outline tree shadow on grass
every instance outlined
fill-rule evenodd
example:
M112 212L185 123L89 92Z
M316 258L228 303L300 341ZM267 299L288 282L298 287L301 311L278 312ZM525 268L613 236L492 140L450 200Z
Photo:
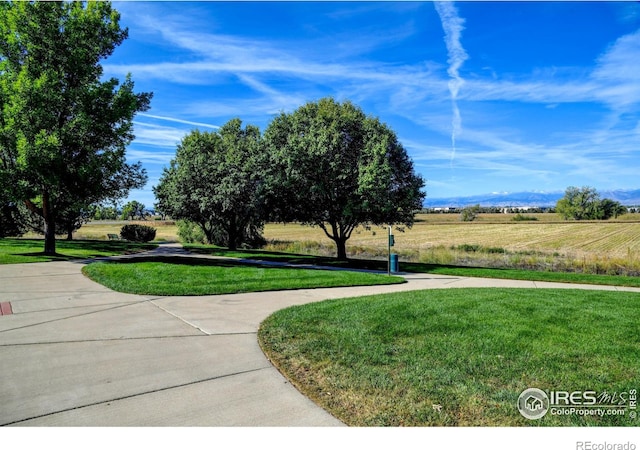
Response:
M184 248L193 253L233 258L248 259L255 261L276 262L290 264L311 265L350 269L381 270L386 270L386 260L382 261L373 260L355 259L340 260L334 257L319 256L272 251L268 251L257 249L248 249L230 250L225 248L215 247L204 247L185 245Z
M231 250L222 247L202 246L185 244L184 248L190 252L200 254L233 258L244 258L256 261L281 262L291 264L301 264L351 269L385 271L389 268L387 259L360 259L352 258L345 260L340 260L334 257L320 256L253 249L245 249ZM410 262L400 261L401 271L413 273L436 273L440 270L473 269L487 269L487 267ZM496 270L506 270L510 268L490 268Z
M187 250L194 253L215 256L232 257L236 258L241 257L257 260L271 261L294 262L308 263L310 261L325 259L329 260L331 258L324 258L311 255L306 255L263 250L259 249L244 249L232 250L220 247L202 247L198 246L184 245L183 247Z
M110 264L124 264L147 263L157 263L178 265L193 266L223 267L227 268L248 267L270 269L280 269L284 268L293 269L307 269L310 267L295 267L295 265L287 265L290 263L279 261L252 261L229 258L230 259L216 259L182 256L140 256L136 257L105 261ZM318 266L318 270L323 269Z
M36 258L41 258L45 261L42 262L61 261L68 261L76 259L85 259L87 258L82 258L56 253L52 255L51 254L47 254L43 252L31 252L27 253L9 253L10 256L31 258L35 257Z
M32 251L36 248L44 248L44 241L41 239L6 239L0 241L0 253L3 249L8 252L4 254L17 258L25 258L25 262L77 261L107 256L110 254L132 254L157 248L157 244L139 243L120 241L81 240L63 241L57 241L56 248L61 251L54 254L47 254L42 251ZM75 251L83 253L78 255L66 254L66 251ZM22 249L26 250L24 252L20 251ZM34 257L38 261L33 261Z

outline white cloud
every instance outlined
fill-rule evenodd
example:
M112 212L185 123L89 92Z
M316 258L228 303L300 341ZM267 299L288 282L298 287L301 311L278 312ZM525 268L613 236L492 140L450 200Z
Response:
M217 125L213 125L199 122L188 121L183 119L155 115L144 113L138 113L138 116L148 117L149 118L179 123L196 126L197 127L203 127L217 129L221 127Z
M248 75L239 75L238 78L245 84L250 87L255 91L263 96L262 109L266 114L272 115L284 110L291 110L303 104L309 99L300 94L284 93L272 87L266 83L260 81L256 78Z
M364 24L365 34L350 33L315 38L310 48L311 41L256 39L219 33L214 25L203 28L177 16L160 19L151 15L136 20L148 37L154 36L159 45L171 49L162 60L143 59L133 64L105 64L105 72L120 75L132 72L135 78L155 83L159 80L179 84L188 93L194 85L221 87L213 95L185 97L157 115L142 114L136 125L136 143L159 147L160 155L155 161L168 161L171 155L161 149L175 147L187 131L182 125L216 127L203 122L239 117L249 123L262 122L281 111L291 111L306 102L327 95L351 100L377 115L399 116L411 122L406 128L410 140L399 134L417 165L426 168L425 177L432 180L437 173L443 187L448 184L442 178L450 175L453 158L460 173L482 173L495 177L531 179L534 186L543 181L562 184L568 176L582 177L586 183L629 175L637 166L631 157L638 155L637 143L640 132L637 109L640 99L640 31L619 37L590 67L542 67L529 74L507 75L485 66L473 76L461 69L468 57L461 40L464 21L451 3L436 3L436 9L442 22L449 61L425 61L407 65L384 63L374 60L372 50L407 38L417 29L393 30L373 38ZM546 105L549 116L561 117L563 106L585 102L597 107L600 118L586 123L583 130L525 137L526 125L517 117L508 115L521 103ZM227 86L236 85L242 83L239 90L225 90ZM152 155L142 152L139 157L154 160ZM500 108L493 108L490 102L497 102ZM450 133L452 146L446 146ZM623 116L630 111L633 118ZM423 136L427 144L418 142ZM631 162L622 167L620 161Z
M630 105L640 103L640 83L637 78L640 73L640 29L634 33L620 37L598 60L598 66L593 72L591 78L597 82L600 87L596 94L599 99L615 108L624 108Z
M465 89L459 98L471 101L508 101L550 104L586 102L600 103L615 109L625 109L640 102L640 86L637 75L640 71L640 31L620 37L609 49L598 58L592 71L583 75L576 71L555 69L551 71L541 71L519 79L488 79L478 78L465 80Z
M143 163L150 164L158 164L169 165L170 161L175 158L175 152L160 152L156 150L151 151L147 151L138 149L127 149L127 159L131 161L139 161Z
M182 139L186 133L186 131L174 127L170 127L147 123L137 121L133 121L134 125L135 143L157 147L171 147L175 148Z
M463 28L464 20L458 16L458 12L452 2L435 2L434 4L441 21L445 34L445 42L449 57L448 62L450 65L447 71L451 78L448 83L451 99L453 112L451 138L452 148L450 163L453 165L456 151L456 138L462 129L462 123L461 116L457 101L459 91L464 83L463 78L459 75L459 70L468 56L461 43L461 35Z
M461 34L464 29L464 20L458 16L458 12L452 2L435 2L434 5L439 15L445 34L445 42L449 57L448 62L450 65L447 72L453 80L449 84L451 91L452 97L456 98L460 88L464 82L459 73L459 70L468 56L461 43Z

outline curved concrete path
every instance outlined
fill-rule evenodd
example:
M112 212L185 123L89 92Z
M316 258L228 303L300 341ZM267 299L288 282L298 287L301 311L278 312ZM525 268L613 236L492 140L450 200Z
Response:
M343 424L310 401L289 384L269 362L259 348L256 337L259 325L269 314L284 307L334 298L432 288L479 287L575 288L640 291L636 289L415 274L406 276L408 283L401 285L303 290L215 296L181 297L140 296L114 292L85 278L80 271L84 262L51 262L0 266L0 304L11 304L11 314L0 316L0 425L41 426L339 426ZM175 246L165 245L151 253L171 255L185 251Z

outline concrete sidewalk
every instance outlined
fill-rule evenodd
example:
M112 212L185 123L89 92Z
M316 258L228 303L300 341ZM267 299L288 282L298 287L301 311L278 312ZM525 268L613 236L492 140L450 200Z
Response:
M258 345L256 335L260 322L273 312L289 306L335 298L422 289L464 287L580 288L634 291L640 293L640 289L441 276L426 274L406 275L408 283L400 285L321 289L197 297L159 297L115 293L81 275L82 262L51 262L0 266L0 303L10 303L12 313L0 317L0 425L61 426L342 426L340 422L302 395L268 362ZM154 254L172 255L183 252L178 248L163 245Z

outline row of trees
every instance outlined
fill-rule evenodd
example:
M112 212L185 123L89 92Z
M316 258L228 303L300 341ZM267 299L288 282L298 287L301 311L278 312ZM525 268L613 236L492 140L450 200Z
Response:
M330 97L314 102L309 102L291 113L282 113L273 119L262 135L256 126L242 126L241 119L233 119L215 132L194 131L185 137L177 148L176 157L164 171L159 183L154 189L157 200L156 209L174 218L192 221L200 227L209 242L235 249L241 245L254 245L262 241L262 231L265 221L297 222L319 227L335 242L339 259L346 259L346 242L358 225L402 224L411 227L416 212L422 209L424 180L415 173L412 162L393 131L376 118L367 115L358 107L348 101L340 103Z
M133 200L126 203L120 208L115 204L95 204L90 206L88 212L88 218L91 220L147 220L152 213L146 209L146 206L136 200Z
M99 61L109 56L127 37L127 30L120 27L118 12L107 2L0 2L0 206L0 233L9 228L25 228L30 220L25 208L42 222L45 238L44 253L54 255L56 230L73 228L89 209L90 205L105 201L125 198L131 189L144 187L148 177L140 164L127 164L124 150L133 138L133 116L149 108L152 93L134 93L134 85L129 76L122 83L114 78L102 80L103 71Z
M120 209L115 206L108 206L100 204L94 204L78 209L70 209L62 211L56 216L55 229L57 235L66 234L67 240L71 240L74 232L86 223L92 220L146 220L150 213L146 210L145 205L134 200L127 203ZM10 202L5 194L5 201L0 200L0 237L11 236L19 236L29 231L44 234L45 230L45 223L41 216L31 211L22 203Z

